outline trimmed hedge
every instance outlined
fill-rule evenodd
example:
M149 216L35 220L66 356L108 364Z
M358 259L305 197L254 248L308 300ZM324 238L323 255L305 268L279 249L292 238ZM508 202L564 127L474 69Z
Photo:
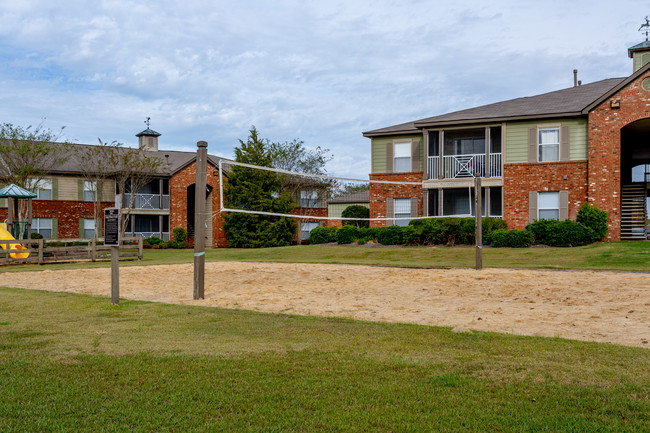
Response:
M336 242L336 237L337 227L315 227L310 233L309 240L310 244L319 244L332 242Z
M347 244L351 243L355 241L359 238L359 228L355 225L346 225L336 231L336 242L339 244Z
M534 237L532 233L526 230L515 230L499 229L491 232L489 234L485 239L485 243L493 247L502 247L523 248L530 247L534 241Z
M560 221L556 220L548 220L543 219L534 221L525 228L533 234L536 243L556 247L566 247L587 245L598 241L600 238L595 231L581 223L575 221L569 220Z

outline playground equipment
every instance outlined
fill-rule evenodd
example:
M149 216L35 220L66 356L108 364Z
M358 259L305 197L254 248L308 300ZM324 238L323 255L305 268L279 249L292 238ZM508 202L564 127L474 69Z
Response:
M7 231L7 227L6 223L0 223L0 241L11 240L15 240L9 231ZM22 250L27 248L17 243L0 243L0 247L3 249L18 250ZM10 253L10 258L29 258L29 252L16 252L14 253Z

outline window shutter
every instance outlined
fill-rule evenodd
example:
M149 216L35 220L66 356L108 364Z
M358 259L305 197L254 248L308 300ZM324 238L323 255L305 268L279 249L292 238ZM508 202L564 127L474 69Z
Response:
M52 200L58 200L58 178L52 178Z
M79 220L79 238L84 238L84 220L85 219L81 218Z
M411 171L414 172L420 171L420 142L417 140L413 140L411 144Z
M537 134L538 136L537 128L529 128L528 133L528 162L537 162L538 158L538 141Z
M570 161L570 126L562 126L560 129L560 147L559 151L560 155L559 156L560 161Z
M393 161L394 163L393 156L393 142L390 142L386 144L386 172L388 173L392 173L393 171Z
M536 191L530 191L529 194L529 223L533 223L536 218L537 220L537 204L538 196Z
M389 218L394 218L394 199L392 198L387 198L386 201L386 217ZM390 226L394 225L394 220L387 220L386 222L386 226Z
M103 235L103 220L100 218L98 218L95 222L96 225L98 225L97 228L97 233L98 237L102 237Z
M414 218L418 217L418 198L414 197L412 198L411 199L411 217Z
M52 239L58 239L58 218L52 218Z
M99 199L99 201L103 201L103 181L101 180L97 180L96 193L96 197L100 198Z
M568 191L560 191L559 194L560 207L559 212L559 217L560 221L568 219Z
M84 180L82 179L78 179L78 200L80 200L80 201L84 200Z

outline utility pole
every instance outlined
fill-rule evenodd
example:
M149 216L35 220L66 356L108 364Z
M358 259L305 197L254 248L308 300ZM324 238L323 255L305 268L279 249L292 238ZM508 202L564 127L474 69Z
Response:
M204 299L205 250L205 228L206 222L205 207L207 184L207 149L208 143L204 141L197 141L197 147L196 170L195 193L195 206L194 225L195 229L194 250L194 282L193 299Z

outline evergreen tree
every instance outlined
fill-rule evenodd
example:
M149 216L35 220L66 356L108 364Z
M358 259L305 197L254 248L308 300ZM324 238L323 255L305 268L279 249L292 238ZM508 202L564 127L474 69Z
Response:
M225 191L225 196L231 208L288 214L296 206L289 193L281 191L281 179L273 172L239 166L233 166L228 175L228 181ZM292 218L240 213L229 213L224 218L224 225L229 247L242 248L252 248L290 245L296 230L296 223ZM272 166L273 158L268 140L260 139L256 128L252 126L247 142L240 140L240 146L235 149L235 161L250 164L268 167Z

